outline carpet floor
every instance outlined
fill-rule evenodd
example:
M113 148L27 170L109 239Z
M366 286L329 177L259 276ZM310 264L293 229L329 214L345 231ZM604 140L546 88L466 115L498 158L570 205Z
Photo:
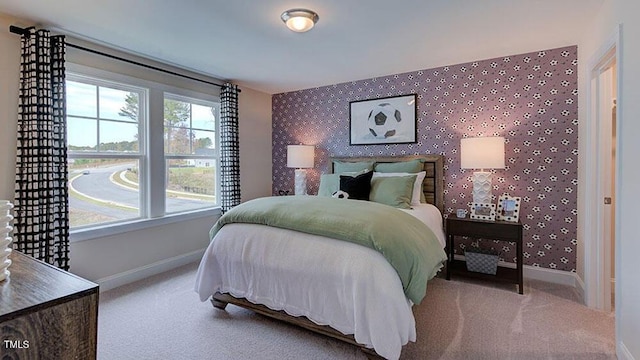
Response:
M592 310L578 303L574 288L525 279L525 295L518 295L514 286L471 280L447 280L436 278L429 283L427 296L421 305L413 307L417 325L417 341L404 346L400 359L615 359L614 314ZM224 311L214 309L209 302L201 303L193 290L197 265L193 263L144 280L100 293L98 347L98 360L157 359L367 359L354 347L231 305Z

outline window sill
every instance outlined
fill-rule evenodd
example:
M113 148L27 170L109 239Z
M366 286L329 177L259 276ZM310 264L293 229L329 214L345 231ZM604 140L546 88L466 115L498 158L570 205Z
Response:
M80 229L70 231L70 243L78 242L120 234L138 230L142 230L168 224L206 217L218 217L222 214L220 208L212 208L214 209L198 210L184 213L174 214L169 214L158 218L142 219L138 219L126 222ZM215 221L212 220L212 227Z

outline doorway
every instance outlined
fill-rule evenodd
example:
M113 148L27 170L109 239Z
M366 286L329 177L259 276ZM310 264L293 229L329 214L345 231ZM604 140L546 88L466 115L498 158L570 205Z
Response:
M595 57L594 55L589 67L590 73L590 124L591 132L589 149L591 153L587 174L592 179L587 186L588 192L588 203L590 207L588 219L592 224L588 228L591 232L585 244L585 258L586 294L585 298L587 305L606 311L612 311L615 307L616 222L615 217L617 173L617 131L619 123L617 98L618 88L618 32Z
M597 86L598 117L597 121L598 133L598 171L599 175L598 184L598 196L601 200L601 212L598 220L602 225L599 241L602 247L602 275L603 280L602 295L602 310L611 311L615 306L615 210L616 146L617 105L616 100L616 60L615 53L604 63L598 75Z

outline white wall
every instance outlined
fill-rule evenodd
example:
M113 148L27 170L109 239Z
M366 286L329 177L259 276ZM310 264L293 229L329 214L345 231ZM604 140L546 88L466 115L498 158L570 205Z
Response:
M581 279L585 279L584 261L585 257L585 246L584 241L586 232L589 231L589 226L595 213L588 210L591 205L586 203L586 190L585 185L587 177L587 166L595 166L595 162L588 157L587 136L596 136L588 119L587 95L590 90L588 70L588 63L608 37L612 35L617 26L614 17L612 0L605 0L597 16L588 27L578 46L579 70L578 82L579 96L579 138L578 181L578 219L577 274ZM595 139L590 142L595 145Z
M640 282L637 275L639 271L636 258L640 252L640 239L637 228L638 211L637 204L640 200L640 168L637 164L637 157L640 152L640 144L637 140L640 135L640 101L640 67L640 45L636 35L640 33L640 23L638 17L640 13L640 3L636 0L606 0L597 16L592 23L579 46L580 68L581 72L579 89L580 93L580 135L585 134L586 118L586 95L589 89L586 76L588 61L608 37L612 35L618 24L622 24L620 49L622 54L618 61L618 70L621 76L620 91L618 95L619 116L618 148L619 170L616 216L616 230L618 244L616 282L618 287L616 309L616 326L618 353L618 359L640 359L640 344L637 340L640 333ZM583 183L585 178L584 166L587 160L582 154L579 165L580 171L579 183ZM579 238L586 225L591 219L585 217L584 213L579 219ZM578 272L580 276L584 277L584 267L579 263ZM584 188L579 193L579 201L584 199ZM584 141L579 152L585 154ZM578 260L584 260L579 255Z
M20 37L7 31L10 25L14 24L14 19L0 13L0 199L7 199L12 200L14 196L16 143L17 120L17 106L20 60Z
M254 198L271 195L272 191L272 119L271 96L249 88L242 88L239 98L240 103L239 112L240 150L241 186L242 201L246 201Z
M640 135L640 86L640 43L637 36L640 32L640 2L636 0L614 0L616 19L622 24L621 59L618 70L621 75L620 93L618 95L620 109L619 127L619 157L620 171L617 219L619 247L618 268L616 281L620 283L619 302L619 309L617 308L618 341L626 346L633 358L640 359L640 284L638 278L639 271L637 258L640 253L640 236L638 230L638 204L640 200L640 169L637 158L640 151L639 139Z
M78 242L71 243L71 271L90 280L109 278L170 259L182 258L206 247L208 243L208 231L216 218L202 218L158 226L152 228ZM271 95L246 88L242 88L239 100L241 183L242 198L245 201L253 198L271 195ZM17 105L19 77L20 37L5 30L11 25L28 26L27 21L0 14L0 199L13 199L15 171L15 160ZM68 48L67 60L74 63L95 66L111 71L122 71L128 75L154 81L169 77L174 85L197 91L211 91L211 87L180 78L138 68L126 68L122 63ZM162 65L171 70L189 74L189 72ZM76 39L68 39L74 43L83 43ZM134 56L126 56L140 61ZM157 66L159 64L143 60ZM109 51L120 55L118 51Z

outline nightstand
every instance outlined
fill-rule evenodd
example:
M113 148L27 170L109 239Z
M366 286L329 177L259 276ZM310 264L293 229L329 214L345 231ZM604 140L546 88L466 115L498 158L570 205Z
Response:
M448 260L446 272L446 279L450 280L451 274L460 275L477 278L493 280L517 284L519 289L519 293L523 294L523 230L521 222L491 221L473 220L467 217L463 218L458 218L451 214L446 220L446 227ZM499 266L496 275L485 274L474 272L469 272L466 268L465 261L454 259L455 236L464 236L474 238L478 238L503 241L516 243L516 268L511 268Z

